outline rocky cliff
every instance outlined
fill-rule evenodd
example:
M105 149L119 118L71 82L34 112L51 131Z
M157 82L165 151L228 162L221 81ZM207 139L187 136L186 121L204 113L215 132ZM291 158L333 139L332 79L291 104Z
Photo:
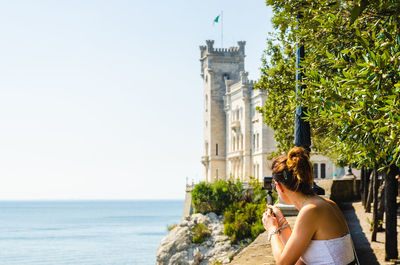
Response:
M236 254L241 251L242 247L232 244L227 236L223 235L224 226L222 220L222 216L218 216L214 213L209 213L205 215L197 214L186 217L184 221L171 230L161 242L158 248L157 253L156 265L195 265L218 264L228 264ZM199 244L193 243L193 228L200 223L205 224L211 232L209 236L205 238L205 241Z

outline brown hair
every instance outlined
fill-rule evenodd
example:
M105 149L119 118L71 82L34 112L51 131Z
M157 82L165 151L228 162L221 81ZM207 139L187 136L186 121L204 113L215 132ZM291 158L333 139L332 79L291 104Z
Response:
M312 165L309 159L308 153L304 148L300 147L295 147L289 151L288 155L284 155L280 156L273 160L271 169L274 180L281 183L285 185L289 190L302 192L303 194L310 195L315 193L312 188L313 184L313 180Z

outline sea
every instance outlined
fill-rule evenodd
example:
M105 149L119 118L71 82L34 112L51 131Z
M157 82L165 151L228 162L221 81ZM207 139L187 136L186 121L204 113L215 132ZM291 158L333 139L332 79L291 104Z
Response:
M0 265L11 265L154 265L156 261L156 250L161 240L167 233L167 226L180 222L184 201L152 201L6 201L0 202Z

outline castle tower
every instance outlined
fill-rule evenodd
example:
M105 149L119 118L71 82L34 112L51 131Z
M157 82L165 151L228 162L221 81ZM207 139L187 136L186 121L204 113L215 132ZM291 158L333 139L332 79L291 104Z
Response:
M200 46L201 56L200 60L201 64L201 74L204 84L204 143L204 156L202 156L202 162L205 167L205 179L208 183L220 179L225 179L227 175L226 169L227 151L227 132L225 106L226 84L226 80L230 80L235 83L241 80L240 72L244 70L245 46L245 41L238 41L238 47L224 48L213 48L214 40L206 40L206 46Z
M267 94L265 90L254 89L254 81L248 79L248 73L244 70L245 48L245 41L239 41L237 47L214 49L214 40L207 40L205 46L200 46L201 77L203 78L204 88L203 98L204 104L203 112L204 116L204 154L201 160L205 168L204 180L211 183L219 179L231 178L245 182L249 181L251 176L261 181L264 176L272 176L270 154L276 150L276 142L274 138L274 132L263 121L263 117L256 109L263 107L267 99ZM315 153L310 157L314 164L314 173L316 178L332 177L336 169L328 158Z

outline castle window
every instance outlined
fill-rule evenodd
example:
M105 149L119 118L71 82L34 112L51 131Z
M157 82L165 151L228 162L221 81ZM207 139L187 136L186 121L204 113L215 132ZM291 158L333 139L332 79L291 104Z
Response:
M318 178L318 165L319 164L315 163L313 165L313 172L314 178Z
M229 80L229 75L228 74L224 74L223 77L224 81L227 80Z
M205 155L208 156L208 142L205 142Z
M256 138L257 144L257 150L259 147L259 133L257 133L257 140Z
M208 95L206 95L205 98L205 112L208 112Z
M218 156L218 144L216 144L216 156Z
M326 176L326 164L322 163L320 166L320 174L321 172L320 176L321 178L325 178Z

